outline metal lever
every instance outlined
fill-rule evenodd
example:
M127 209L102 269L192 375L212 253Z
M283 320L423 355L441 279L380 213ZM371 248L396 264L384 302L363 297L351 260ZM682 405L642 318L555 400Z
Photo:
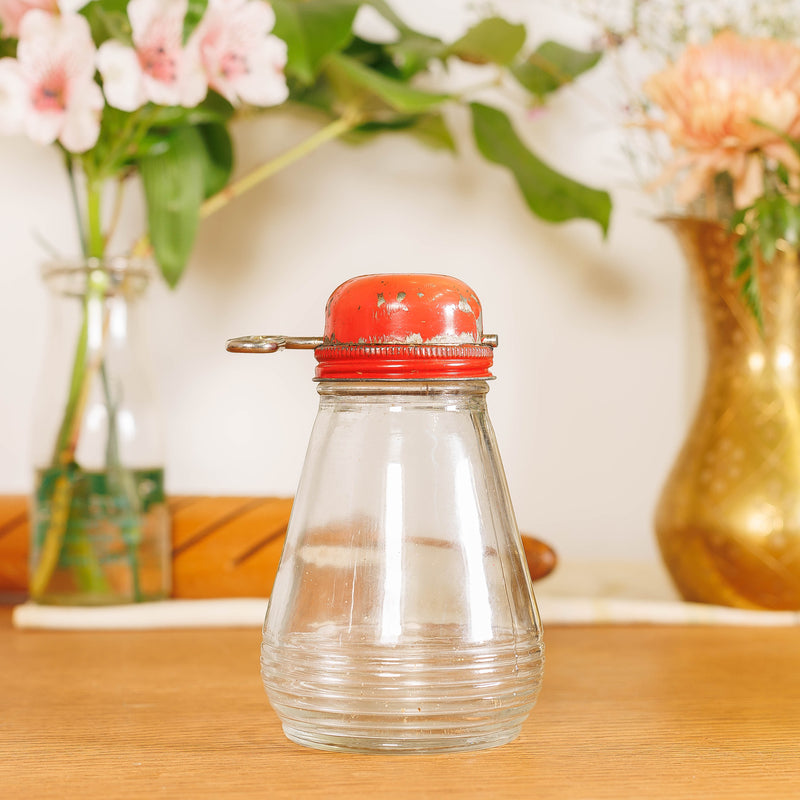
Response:
M233 338L226 342L226 351L234 353L273 353L286 349L315 349L323 344L323 337L299 337L257 335Z
M295 337L281 336L256 335L233 338L226 342L226 351L234 353L274 353L285 349L289 350L296 349L314 349L322 345L324 341L322 337ZM481 339L481 344L494 348L498 346L498 338L496 334L484 334Z

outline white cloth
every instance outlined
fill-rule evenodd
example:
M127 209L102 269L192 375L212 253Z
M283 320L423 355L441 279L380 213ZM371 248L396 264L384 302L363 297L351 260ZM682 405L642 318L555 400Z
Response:
M791 626L800 625L800 611L758 611L684 602L679 599L662 566L658 563L608 562L573 562L560 563L553 575L535 583L535 591L543 625L633 624L678 625ZM29 601L13 610L14 627L73 630L115 630L234 627L260 627L263 623L268 600L264 598L228 598L208 600L177 600L103 607L70 607L38 605Z
M207 600L174 600L118 606L94 607L71 607L39 605L29 602L16 607L13 613L14 627L67 630L127 630L232 627L261 627L268 603L263 597ZM607 598L569 598L544 595L537 599L543 625L629 624L690 625L788 626L800 625L800 612L746 610L692 603L611 599Z

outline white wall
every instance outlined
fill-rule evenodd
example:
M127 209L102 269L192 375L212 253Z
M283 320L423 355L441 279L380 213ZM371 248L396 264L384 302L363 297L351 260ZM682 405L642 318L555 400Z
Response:
M550 162L583 181L614 188L615 209L608 241L588 222L549 226L530 216L509 176L478 158L459 114L461 157L431 152L402 137L387 137L361 149L334 142L204 222L188 273L175 293L158 284L152 287L151 337L167 426L166 459L170 492L292 494L316 408L312 354L292 353L257 358L225 354L224 341L231 336L253 333L320 334L325 299L347 277L374 271L449 272L467 281L483 300L486 331L500 334L490 406L521 528L546 538L565 556L588 558L656 558L651 529L652 506L686 426L684 289L681 257L669 234L655 222L646 197L629 188L615 128L603 110L610 108L610 74L599 72L560 98L547 116L517 119L518 129ZM37 271L43 252L31 234L37 230L66 253L75 250L66 188L57 155L20 140L0 143L3 260L0 275L0 492L24 492L30 487L30 410L45 341L46 296ZM236 125L239 172L292 145L314 129L313 123L278 113ZM573 19L542 4L508 0L495 5L509 17L524 19L536 41L551 36L585 47L588 33ZM413 21L445 36L457 36L470 19L464 0L395 0L395 7ZM142 221L134 203L126 223L131 234Z

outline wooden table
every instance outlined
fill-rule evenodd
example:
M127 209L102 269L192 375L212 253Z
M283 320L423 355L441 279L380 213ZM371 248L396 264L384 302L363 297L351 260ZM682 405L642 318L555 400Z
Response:
M114 633L17 632L11 629L9 609L0 609L0 798L307 798L571 798L759 798L800 798L800 632L796 629L606 627L546 629L547 659L543 692L519 739L503 748L475 753L432 756L368 756L325 753L302 748L286 740L263 692L258 672L259 631L255 629Z

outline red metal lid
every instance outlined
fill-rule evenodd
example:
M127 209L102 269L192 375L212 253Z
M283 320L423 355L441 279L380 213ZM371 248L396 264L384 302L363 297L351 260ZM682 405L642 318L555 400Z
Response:
M473 290L462 281L443 275L409 274L377 274L352 278L333 291L327 303L323 343L314 350L318 362L316 379L389 380L491 379L494 337L483 336L481 303Z

